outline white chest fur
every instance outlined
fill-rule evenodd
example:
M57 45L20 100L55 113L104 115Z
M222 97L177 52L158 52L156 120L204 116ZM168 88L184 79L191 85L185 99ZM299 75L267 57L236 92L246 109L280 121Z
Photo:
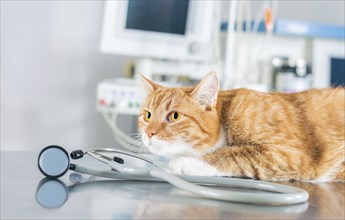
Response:
M191 157L180 157L170 161L169 165L173 172L173 173L178 174L192 175L201 176L225 176L225 174L219 171L215 168L200 159Z

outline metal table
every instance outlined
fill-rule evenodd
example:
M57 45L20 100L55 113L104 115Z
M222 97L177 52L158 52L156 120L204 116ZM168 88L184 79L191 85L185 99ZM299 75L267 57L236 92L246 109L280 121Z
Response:
M345 182L319 183L283 182L287 184L302 188L308 191L310 195L308 203L289 206L260 206L225 202L200 198L189 193L178 189L167 183L117 180L112 180L77 174L70 171L58 181L54 181L44 178L37 168L37 162L38 152L25 152L1 151L1 219L127 219L345 219ZM82 163L103 168L99 163L85 159ZM229 190L246 190L235 188L229 188Z

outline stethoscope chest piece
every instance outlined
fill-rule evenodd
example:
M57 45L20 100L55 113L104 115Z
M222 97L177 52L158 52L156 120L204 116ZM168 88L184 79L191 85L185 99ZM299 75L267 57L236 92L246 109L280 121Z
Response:
M70 167L70 161L69 156L66 150L59 146L55 145L51 145L46 147L40 152L38 159L38 166L41 172L46 176L52 178L56 178L60 177L66 173Z

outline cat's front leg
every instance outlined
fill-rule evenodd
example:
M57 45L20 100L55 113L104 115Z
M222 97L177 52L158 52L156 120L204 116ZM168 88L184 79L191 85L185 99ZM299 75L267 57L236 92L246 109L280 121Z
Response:
M308 180L313 179L313 170L309 168L310 161L308 157L302 157L302 153L294 148L281 146L271 146L269 147L259 146L244 145L240 146L222 147L211 153L204 155L202 160L211 165L227 176L236 177L242 177L266 180Z
M200 159L192 157L180 157L170 161L169 165L175 175L176 174L194 175L197 176L224 176L224 174L216 169L216 168L212 166Z

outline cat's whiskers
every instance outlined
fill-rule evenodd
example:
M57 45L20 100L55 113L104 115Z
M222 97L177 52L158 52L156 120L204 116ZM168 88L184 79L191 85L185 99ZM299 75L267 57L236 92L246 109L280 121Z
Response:
M117 140L121 142L119 143L125 146L122 146L129 150L135 152L142 152L147 151L147 149L144 145L141 139L141 137L139 133L134 133L130 135L129 136L130 139L124 140Z

